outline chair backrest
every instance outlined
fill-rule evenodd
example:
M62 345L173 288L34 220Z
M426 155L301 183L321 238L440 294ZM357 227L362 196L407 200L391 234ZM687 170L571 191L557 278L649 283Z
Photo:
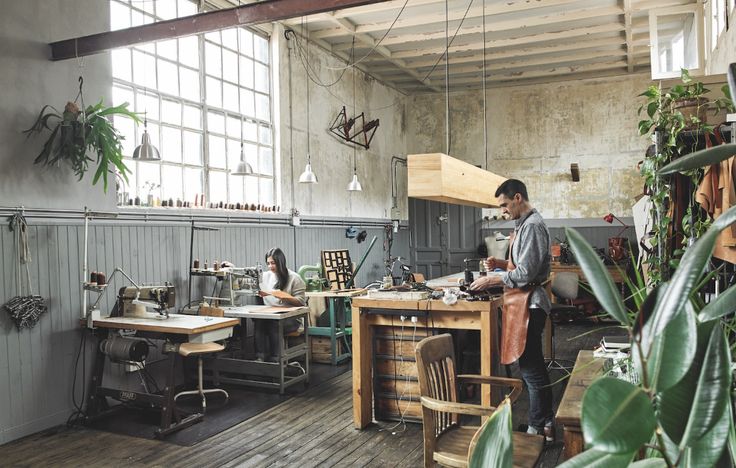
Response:
M578 298L579 286L579 278L576 272L557 272L552 276L551 287L552 293L563 299L572 300Z
M416 357L421 396L429 397L448 402L457 402L456 374L454 349L451 334L442 334L435 336L427 337L418 343L416 350ZM435 435L441 434L449 428L458 424L458 415L453 413L434 411L434 429Z
M224 310L216 307L202 306L199 310L199 315L203 316L220 317L224 317Z

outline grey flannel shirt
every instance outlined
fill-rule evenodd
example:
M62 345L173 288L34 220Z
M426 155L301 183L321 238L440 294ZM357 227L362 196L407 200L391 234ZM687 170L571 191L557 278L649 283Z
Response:
M548 279L550 272L550 237L549 232L541 216L536 209L532 209L528 214L515 221L515 237L512 248L511 257L516 268L510 271L504 272L501 276L504 285L511 288L520 288L532 283L541 284ZM551 302L544 288L540 286L535 288L530 298L530 308L540 308L549 314L551 307Z

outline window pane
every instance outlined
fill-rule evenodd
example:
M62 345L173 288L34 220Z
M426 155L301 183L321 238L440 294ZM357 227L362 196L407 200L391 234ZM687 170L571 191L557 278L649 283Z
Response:
M234 83L238 83L238 57L235 52L232 52L227 50L223 50L222 61L222 66L223 68L222 75L225 80L230 81Z
M137 50L133 50L133 66L134 70L133 75L133 82L138 85L153 89L156 89L156 82L155 61L154 57L143 53Z
M245 200L244 194L245 180L244 176L236 176L230 175L228 179L229 179L229 203L243 203Z
M270 120L270 105L269 96L260 94L256 93L256 117L262 120Z
M222 37L222 45L231 49L237 50L237 29L227 29L221 31Z
M165 93L173 95L179 95L178 74L177 66L173 63L158 59L158 72L159 86L158 90Z
M178 39L179 43L180 59L181 63L197 69L199 68L199 42L197 36L191 36Z
M176 2L170 1L159 2L155 2L156 11L156 15L164 20L176 18L177 15L176 10Z
M240 140L227 139L227 162L229 170L235 170L240 160Z
M263 147L259 147L259 173L265 175L273 175L273 156L271 148Z
M269 62L268 40L264 38L257 35L253 35L254 41L254 55L256 59L262 62L267 63Z
M241 87L240 92L240 99L241 113L246 116L251 117L255 117L254 93Z
M227 175L225 172L215 171L209 171L209 199L212 203L227 202Z
M117 2L111 2L110 7L110 26L111 30L115 30L129 28L131 24L130 15L130 8Z
M177 58L177 42L174 38L173 40L161 41L156 44L157 48L157 52L159 56L167 58L176 62Z
M202 164L202 134L184 130L183 133L183 144L184 162L188 164L193 164L197 165Z
M141 197L141 203L145 201L146 196L150 193L155 196L161 196L157 186L160 186L160 167L158 163L154 163L138 162L138 175L137 179L138 187L138 192Z
M113 77L130 82L132 77L131 64L131 54L129 49L117 49L112 51L111 55L112 61L112 69Z
M184 168L184 199L193 203L195 198L198 194L203 193L203 184L202 169L196 168Z
M149 121L152 120L159 120L159 109L158 96L150 94L150 90L144 90L149 94L143 94L140 90L137 94L136 111L143 114L141 118L147 117Z
M197 72L184 67L179 68L180 75L181 97L194 101L200 101L200 88L199 75Z
M209 141L209 163L211 167L216 167L222 169L226 169L226 152L225 139L211 134L208 139Z
M267 66L255 62L255 89L262 92L267 93L269 92L269 70Z
M162 181L163 181L161 189L163 199L171 199L175 202L179 199L183 199L182 172L182 168L178 166L163 165L162 170Z
M123 182L123 191L128 192L130 199L134 199L137 193L137 165L135 161L131 160L125 160L124 163L130 172L127 173L127 182Z
M245 120L243 127L243 139L254 142L258 141L257 140L257 125L254 121Z
M238 88L234 85L227 83L223 83L223 106L224 108L233 112L239 112L239 101Z
M144 11L152 16L155 12L154 5L155 2L136 2L136 6Z
M157 124L149 121L147 125L147 130L150 138L151 144L155 146L157 149L161 149L160 140L160 126ZM140 140L145 128L146 127L140 126L138 128L139 141Z
M273 186L273 179L260 179L260 191L259 198L262 205L270 206L274 205Z
M136 146L135 131L135 124L133 120L129 118L121 116L114 116L114 124L116 129L123 138L122 143L122 153L124 156L131 157Z
M240 51L244 54L250 56L248 57L253 57L253 33L247 30L248 29L241 28L240 41L241 39Z
M202 113L200 109L194 106L184 105L183 126L196 129L202 129Z
M197 5L190 0L178 0L178 16L180 17L185 16L189 16L197 13Z
M247 163L251 165L255 173L259 173L258 160L258 147L254 144L244 143L244 152Z
M218 46L209 42L205 42L205 67L206 73L213 76L222 77L221 47Z
M259 142L263 144L271 146L272 142L271 135L271 130L269 126L264 125L260 125L259 128Z
M175 101L172 101L164 99L162 102L162 121L176 125L181 125L181 111L182 107L180 103Z
M225 133L225 118L223 114L219 113L212 112L208 112L208 130L210 133L213 132L223 134Z
M131 14L131 26L138 26L142 25L144 20L143 17L143 13L132 9Z
M240 84L247 87L252 89L254 85L254 77L253 60L242 56L240 58Z
M182 159L181 140L181 129L169 127L164 125L162 128L162 147L161 156L163 160L174 162L181 163Z
M211 106L218 107L222 107L222 88L221 81L217 79L208 76L206 79L206 102Z
M258 190L258 178L255 176L245 176L245 196L246 202L251 204L255 204L259 203Z
M217 44L220 44L220 32L218 31L213 32L204 33L206 34L204 36L207 41L211 41Z
M118 86L114 86L113 89L112 100L113 98L113 104L117 106L127 102L129 111L134 109L134 94L132 89L130 88Z
M239 140L241 133L241 123L240 119L232 116L228 115L226 119L227 119L227 136L235 138Z

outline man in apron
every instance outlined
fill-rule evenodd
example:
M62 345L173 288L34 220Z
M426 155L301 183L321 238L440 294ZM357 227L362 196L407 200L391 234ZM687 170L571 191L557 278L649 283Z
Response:
M529 202L526 186L520 180L510 179L500 185L495 193L499 207L515 224L509 247L509 260L488 257L486 267L491 271L496 268L505 270L502 274L482 277L472 283L469 289L480 290L502 286L504 290L500 360L502 364L510 364L517 361L529 394L529 433L543 434L547 442L554 442L553 399L549 376L545 365L542 344L542 336L547 315L551 308L550 300L543 286L550 273L550 237L549 232L541 216Z

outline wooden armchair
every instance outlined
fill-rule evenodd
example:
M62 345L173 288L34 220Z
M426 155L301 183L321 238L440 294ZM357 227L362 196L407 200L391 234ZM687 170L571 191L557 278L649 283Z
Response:
M475 375L456 375L454 350L451 335L443 334L426 338L417 345L416 356L421 397L424 446L424 467L431 467L436 462L442 465L463 468L467 466L470 443L479 428L478 426L465 426L460 424L459 415L490 416L496 408L459 402L457 396L457 386L459 382L494 385L513 388L509 396L511 403L517 399L522 389L522 381L517 379ZM514 452L513 457L514 466L525 467L533 467L541 452L544 441L543 436L514 432L513 437Z

